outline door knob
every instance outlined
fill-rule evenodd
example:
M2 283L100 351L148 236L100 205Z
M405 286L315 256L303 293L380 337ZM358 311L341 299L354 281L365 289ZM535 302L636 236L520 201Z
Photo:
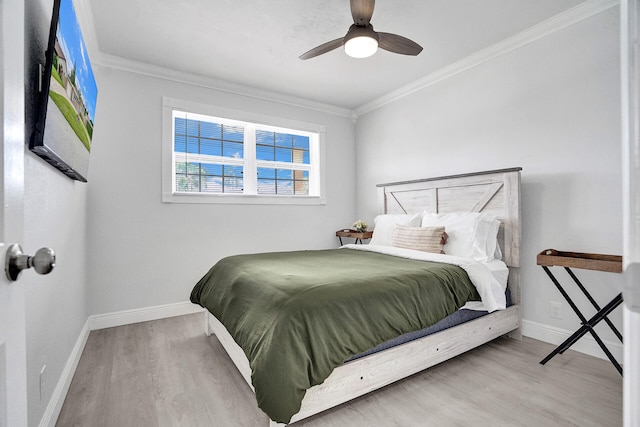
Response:
M7 248L5 263L5 271L7 276L10 281L16 281L23 270L33 267L38 274L47 274L52 271L55 266L56 257L54 251L49 248L42 248L38 250L34 256L25 255L22 250L19 244L12 244Z

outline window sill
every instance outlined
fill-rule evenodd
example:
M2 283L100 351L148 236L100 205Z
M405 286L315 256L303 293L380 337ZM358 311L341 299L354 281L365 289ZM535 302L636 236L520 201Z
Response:
M228 194L205 194L183 193L163 193L162 198L163 203L205 204L239 204L262 205L322 205L326 204L326 198L319 196L302 196L250 195Z

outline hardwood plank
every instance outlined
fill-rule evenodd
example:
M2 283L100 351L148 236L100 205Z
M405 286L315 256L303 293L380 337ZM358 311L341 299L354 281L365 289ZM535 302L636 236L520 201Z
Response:
M103 403L104 397L108 392L107 388L110 381L112 363L106 355L113 353L115 344L114 335L107 330L93 331L86 344L76 371L83 374L75 376L66 397L66 401L74 402L74 412L61 411L58 420L58 425L73 426L81 426L94 425L104 417L104 407Z
M543 366L538 363L554 346L527 338L521 341L499 338L464 354L345 404L294 424L298 427L361 426L561 426L622 426L622 379L610 362L569 350ZM91 332L57 423L59 427L84 426L267 426L269 418L257 408L255 397L215 336L206 337L202 331L202 314L195 314Z

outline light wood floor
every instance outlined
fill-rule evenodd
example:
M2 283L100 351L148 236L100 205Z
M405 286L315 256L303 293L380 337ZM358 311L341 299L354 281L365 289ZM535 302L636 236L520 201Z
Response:
M544 367L538 363L554 346L527 338L517 341L501 338L458 357L334 409L293 425L297 426L439 426L622 426L622 378L609 362L571 351L554 358ZM202 315L189 315L91 332L57 423L57 427L76 426L222 426L268 426L268 419L257 407L253 394L236 369L215 336L204 336Z

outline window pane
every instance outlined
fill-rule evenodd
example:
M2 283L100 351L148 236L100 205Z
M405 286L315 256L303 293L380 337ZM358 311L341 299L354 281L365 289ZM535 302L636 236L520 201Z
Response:
M296 170L294 173L294 191L296 195L309 195L309 187L308 183L309 177L309 172L305 171Z
M262 179L258 178L257 190L258 194L276 194L276 181L271 179Z
M286 162L291 163L292 161L292 151L291 149L283 148L276 148L276 161Z
M292 149L293 162L296 163L308 164L308 153L309 152L298 149L294 149L293 151ZM305 154L307 154L307 162L305 162Z
M198 138L192 137L188 137L187 142L187 152L190 153L195 153L195 154L199 153L199 142Z
M180 192L230 193L242 193L243 189L243 166L215 164L207 164L176 162L176 190Z
M309 172L307 171L296 170L295 172L294 170L294 179L299 180L307 180L308 182L309 176Z
M256 145L256 158L259 160L263 160L274 161L275 159L275 151L273 147L273 146Z
M208 122L201 122L200 132L200 136L204 138L218 139L222 139L222 125L216 123Z
M223 168L223 166L219 164L202 164L201 167L202 173L205 175L211 176L213 175L218 176L222 176Z
M228 176L235 177L242 177L243 173L243 167L241 166L225 165L224 168L224 175L230 177Z
M176 175L176 191L179 192L183 192L187 191L186 178L186 176L182 175Z
M293 147L298 148L309 151L309 137L305 136L295 135L293 137Z
M223 169L224 176L223 183L223 193L242 193L244 185L243 182L243 166L237 166L225 165Z
M186 152L186 137L184 136L175 136L174 141L174 151L182 153Z
M182 161L183 162L176 161L175 166L176 174L186 174L186 163Z
M242 193L243 191L243 180L240 178L226 178L225 176L224 181L224 193Z
M192 175L183 174L179 175L176 175L176 190L184 192L191 191L199 191L200 181L200 177L197 175Z
M222 156L222 142L218 140L211 140L203 139L200 143L200 150L201 154L204 154L218 156Z
M186 120L187 124L187 135L192 136L198 136L199 127L198 124L199 122L195 120L188 119Z
M276 139L276 145L282 147L291 147L292 145L292 135L288 134L276 133L275 137Z
M282 195L293 195L294 193L293 185L293 181L287 180L278 180L277 183L277 194Z
M178 134L182 135L186 135L186 119L182 118L175 118L174 127L175 125L175 133Z
M274 134L275 133L262 130L257 130L256 133L256 143L258 144L269 145L273 146L274 144Z
M218 176L207 176L202 178L203 180L201 192L214 193L222 193L223 188L222 183L222 178Z
M199 174L200 166L200 164L198 163L189 162L188 164L187 162L187 173L190 174Z
M275 179L276 177L276 170L272 168L258 168L258 178L264 178Z
M181 192L185 192L189 191L189 176L185 175L177 175L176 178L176 191Z
M244 138L244 128L240 126L231 126L223 125L223 139L229 141L243 142Z
M199 175L185 175L185 181L184 185L185 187L184 191L191 192L197 192L199 191L200 183L200 179Z
M290 180L293 179L293 170L279 169L277 171L277 178L280 179L286 179Z
M223 145L223 151L222 155L225 157L240 158L244 158L244 147L242 143L234 143L225 141Z
M309 175L308 171L282 169L264 168L258 168L258 194L287 195L309 195L309 190L308 181Z
M205 155L230 157L244 159L244 127L223 125L212 121L202 121L191 119L175 118L174 152L179 153L201 154Z
M189 181L190 177L187 174L187 162L176 162L176 191L188 191L189 185Z
M295 181L294 185L295 189L295 194L298 195L308 195L309 193L309 188L308 181Z

